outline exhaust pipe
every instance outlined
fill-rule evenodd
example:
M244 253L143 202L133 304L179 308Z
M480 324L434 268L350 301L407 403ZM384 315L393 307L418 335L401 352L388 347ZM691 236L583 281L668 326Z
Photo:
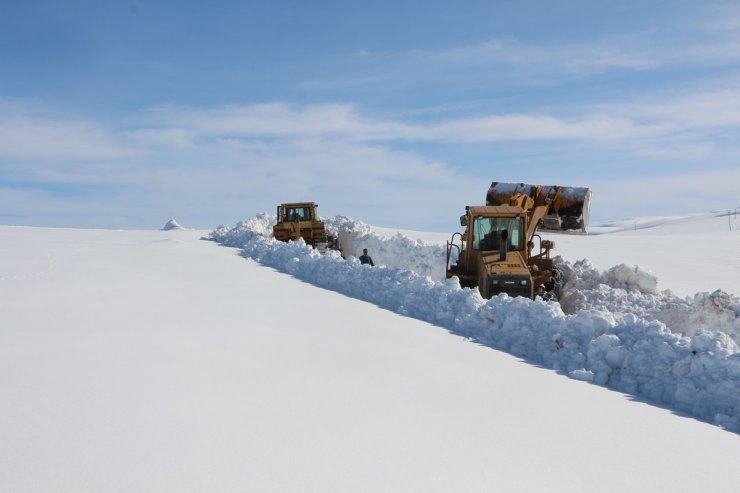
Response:
M508 231L504 229L500 232L501 237L500 252L500 261L504 261L507 260L508 246Z

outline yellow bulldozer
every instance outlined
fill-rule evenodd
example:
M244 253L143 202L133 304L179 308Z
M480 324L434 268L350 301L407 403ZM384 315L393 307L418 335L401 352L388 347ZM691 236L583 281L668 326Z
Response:
M590 209L591 189L579 187L545 186L520 183L493 182L488 190L485 206L467 206L465 213L460 219L461 225L466 228L464 233L454 233L447 243L446 277L459 277L461 287L477 287L482 297L488 298L504 292L511 296L523 296L533 299L539 295L544 299L557 299L563 279L549 254L556 247L553 241L542 239L538 231L568 232L586 234ZM449 264L457 252L457 259L454 265Z
M327 233L324 222L320 220L317 214L318 203L310 202L302 202L298 203L288 203L280 204L277 208L277 222L273 227L273 235L276 240L287 242L303 238L307 244L322 252L328 249L339 249L339 245L336 237Z

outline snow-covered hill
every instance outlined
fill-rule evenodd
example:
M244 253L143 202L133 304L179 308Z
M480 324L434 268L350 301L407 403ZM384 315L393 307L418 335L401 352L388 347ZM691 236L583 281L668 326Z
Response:
M660 322L588 308L567 316L556 305L502 298L486 302L446 281L439 282L407 270L367 267L329 255L320 257L300 244L275 244L269 238L269 217L262 215L235 227L212 231L113 231L0 227L0 389L0 491L24 492L171 491L555 491L692 491L735 492L739 483L740 435L692 417L733 428L737 415L738 355L728 334L701 331L689 339L669 332ZM341 223L357 225L356 242L368 245L378 264L387 262L369 240L397 242L413 253L434 251L440 244L338 218ZM612 256L628 257L618 236L614 235ZM417 258L408 264L420 269L438 267ZM604 376L616 391L579 380L600 381ZM238 249L199 239L207 234Z

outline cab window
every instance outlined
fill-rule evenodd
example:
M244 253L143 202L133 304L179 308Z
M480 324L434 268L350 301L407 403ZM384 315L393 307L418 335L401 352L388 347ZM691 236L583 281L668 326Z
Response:
M301 207L299 208L292 208L286 209L285 216L287 221L306 221L310 219L310 209L307 207Z
M505 229L508 233L507 244L508 250L523 250L525 242L524 239L524 220L520 217L475 217L473 223L473 241L472 248L476 250L501 250L501 232Z

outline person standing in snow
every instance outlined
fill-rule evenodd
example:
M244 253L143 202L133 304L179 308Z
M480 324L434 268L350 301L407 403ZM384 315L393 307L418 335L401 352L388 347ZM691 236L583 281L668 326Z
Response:
M362 254L359 258L361 264L368 264L372 266L374 266L374 264L372 258L368 255L368 251L365 247L365 249L363 249L363 256Z

